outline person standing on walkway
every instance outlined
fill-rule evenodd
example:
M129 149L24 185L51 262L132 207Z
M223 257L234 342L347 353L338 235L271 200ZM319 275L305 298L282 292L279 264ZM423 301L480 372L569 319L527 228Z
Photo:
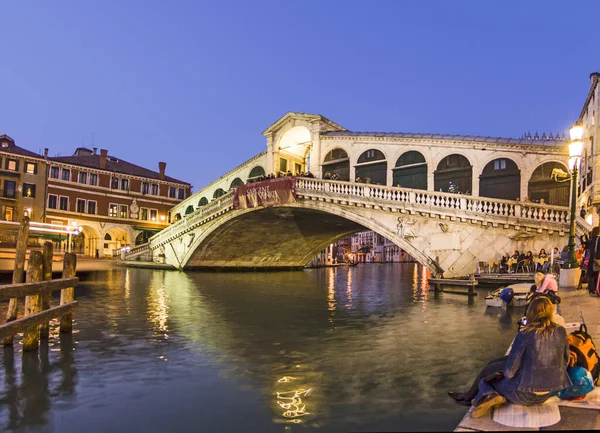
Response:
M588 282L588 290L590 294L596 293L597 284L598 276L598 268L596 264L596 259L600 259L600 245L599 239L600 227L597 226L592 229L591 238L588 243L588 249L589 251L588 256L589 258L587 270Z

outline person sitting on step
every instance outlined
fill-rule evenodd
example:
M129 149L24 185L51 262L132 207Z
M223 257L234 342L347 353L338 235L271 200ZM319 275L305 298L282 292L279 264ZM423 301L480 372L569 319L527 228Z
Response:
M508 402L524 406L540 404L544 402L555 393L572 385L568 375L567 370L570 354L566 329L553 322L554 308L548 297L540 296L533 299L527 309L526 315L527 323L517 334L514 340L503 370L480 380L477 394L472 403L475 408L471 414L472 418L479 418L487 414L490 409Z

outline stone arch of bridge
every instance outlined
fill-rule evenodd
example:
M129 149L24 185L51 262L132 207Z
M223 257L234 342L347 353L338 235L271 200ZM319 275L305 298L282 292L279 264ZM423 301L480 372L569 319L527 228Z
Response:
M473 161L473 155L461 148L452 148L450 147L433 154L432 154L430 162L428 159L428 184L431 189L435 191L435 172L440 163L447 157L451 155L459 155L467 159L470 163L472 168L471 185L472 189L470 194L474 196L479 196L479 188L478 179L473 179L473 174L475 171L475 161Z
M480 196L509 200L515 200L515 198L520 198L521 190L521 174L519 165L510 157L501 156L491 160L484 165L478 176Z
M388 149L381 149L377 146L374 146L360 153L353 165L356 179L360 177L364 180L368 178L375 184L386 185L388 184L388 156L386 150Z
M336 240L359 231L372 230L393 242L425 266L434 274L440 275L444 272L435 259L427 255L422 248L414 245L402 236L395 219L385 222L345 207L334 204L311 201L304 201L296 204L263 208L236 210L221 216L214 224L195 234L192 241L178 260L181 267L189 269L200 268L257 268L264 267L299 268L304 266L320 251Z
M294 174L297 170L295 168L297 164L300 166L300 172L307 170L307 161L311 152L313 140L313 135L311 131L312 124L295 119L294 121L290 122L277 132L274 141L277 158L274 162L273 173L290 171ZM285 160L285 168L281 164L281 160Z
M456 192L451 189L456 188L462 193L469 195L479 195L478 186L477 181L474 181L473 164L470 158L460 153L451 152L439 160L435 167L433 172L434 188L435 191ZM477 194L474 193L476 187Z
M533 166L527 179L528 183L527 192L529 199L536 202L543 198L546 204L551 205L568 206L570 198L570 182L558 182L549 178L553 168L558 168L568 173L565 163L557 160L544 160ZM541 175L534 177L536 172Z
M399 155L396 159L393 167L390 168L392 176L392 186L400 186L408 188L427 190L428 172L429 168L426 156L420 150L406 150Z

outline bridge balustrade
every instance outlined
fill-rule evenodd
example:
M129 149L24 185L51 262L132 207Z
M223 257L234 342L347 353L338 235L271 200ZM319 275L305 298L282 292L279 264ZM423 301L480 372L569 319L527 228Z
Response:
M402 207L418 211L437 210L456 215L456 211L461 211L461 218L468 218L468 215L486 215L505 218L505 220L510 218L532 222L544 222L559 225L562 231L569 223L569 207L544 205L483 197L478 197L442 192L422 190L310 178L296 178L296 191L303 198L330 196L346 201L360 203L373 202L381 206L388 206L395 203L402 204ZM153 249L170 241L192 230L205 222L233 209L234 192L230 191L216 200L198 209L149 239L149 243L135 247L127 254L127 258L140 254L147 250L151 245Z
M508 217L561 224L569 224L569 208L560 206L542 205L534 203L522 203L514 201L483 197L479 197L434 191L416 190L405 188L384 186L317 179L297 178L296 190L304 193L317 192L342 196L372 199L384 202L393 202L417 205L419 207L423 207L453 210L461 210L471 213Z

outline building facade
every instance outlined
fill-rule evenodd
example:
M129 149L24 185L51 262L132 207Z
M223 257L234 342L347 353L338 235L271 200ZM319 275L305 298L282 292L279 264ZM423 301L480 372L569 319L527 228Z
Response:
M600 167L600 146L598 134L600 132L599 128L600 104L600 73L595 72L590 75L590 88L578 120L584 127L584 135L583 139L584 145L583 153L580 167L579 182L579 193L578 205L584 207L587 213L586 221L594 226L600 223L598 208L600 207L600 185L598 185L598 179L597 174Z
M148 237L166 227L170 221L169 209L190 195L191 188L190 184L165 175L166 163L160 161L157 172L150 170L109 155L107 150L101 149L98 154L96 149L78 148L72 156L47 158L47 191L45 199L45 222L81 228L81 233L72 239L74 252L97 257L113 256L123 247L146 242ZM65 248L67 240L59 237L55 240L57 248Z
M46 190L46 162L44 157L16 145L13 139L6 135L0 135L0 221L21 221L23 216L29 216L32 221L43 222L44 201Z

